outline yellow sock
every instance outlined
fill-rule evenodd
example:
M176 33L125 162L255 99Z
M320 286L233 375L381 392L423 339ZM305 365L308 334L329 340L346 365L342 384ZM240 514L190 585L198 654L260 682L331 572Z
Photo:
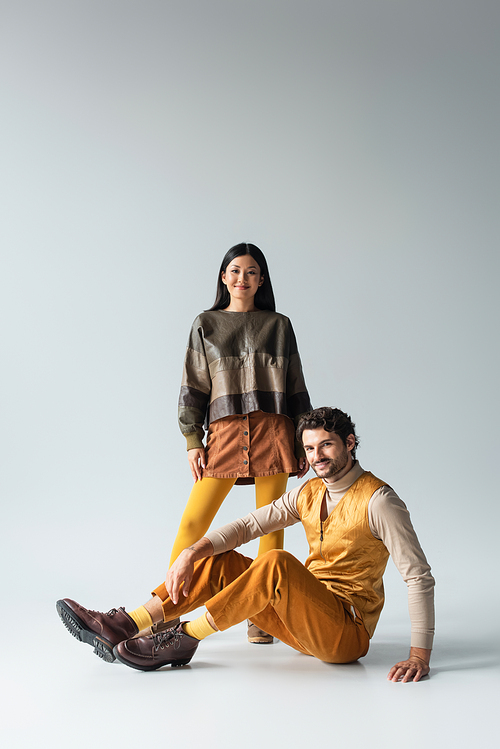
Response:
M140 606L140 607L130 612L127 612L136 624L138 628L139 632L150 627L153 623L152 617L144 606Z
M183 624L183 629L186 634L198 640L201 640L217 631L211 625L206 617L206 613L194 620Z

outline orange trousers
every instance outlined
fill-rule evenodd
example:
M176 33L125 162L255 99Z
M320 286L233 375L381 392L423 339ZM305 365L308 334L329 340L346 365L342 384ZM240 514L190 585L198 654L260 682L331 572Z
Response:
M181 591L179 603L175 606L168 596L164 582L152 592L163 601L164 620L167 621L204 605L212 616L219 630L224 630L246 619L251 619L257 626L298 651L332 663L345 663L354 661L366 654L369 646L369 637L360 618L352 616L348 603L344 603L310 572L291 553L281 550L271 550L253 560L231 550L196 562L191 588L186 598Z

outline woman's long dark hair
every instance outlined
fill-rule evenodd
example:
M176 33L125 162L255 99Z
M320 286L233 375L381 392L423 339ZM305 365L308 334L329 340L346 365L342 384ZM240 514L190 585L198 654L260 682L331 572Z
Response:
M250 255L260 267L260 273L264 276L263 284L257 290L254 300L255 307L260 310L265 310L276 311L275 300L266 260L263 253L256 245L247 243L241 243L232 247L226 254L223 259L219 272L217 282L216 300L209 311L225 309L230 303L230 295L225 284L222 282L222 273L225 273L228 266L235 258L245 255Z

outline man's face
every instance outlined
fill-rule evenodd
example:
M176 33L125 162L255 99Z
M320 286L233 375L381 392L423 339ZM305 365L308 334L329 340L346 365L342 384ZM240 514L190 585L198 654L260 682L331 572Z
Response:
M302 437L303 444L307 459L317 476L329 482L338 480L350 470L353 463L351 455L351 451L354 446L354 435L347 436L347 447L337 434L320 429L313 430L304 430Z

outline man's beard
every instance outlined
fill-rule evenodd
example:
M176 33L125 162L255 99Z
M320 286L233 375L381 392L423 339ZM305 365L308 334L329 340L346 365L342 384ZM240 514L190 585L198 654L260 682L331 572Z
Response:
M326 466L318 471L314 465L311 466L319 478L326 479L333 478L337 473L344 469L348 462L349 454L346 447L344 445L344 449L341 455L340 454L336 460L330 459L329 458Z

